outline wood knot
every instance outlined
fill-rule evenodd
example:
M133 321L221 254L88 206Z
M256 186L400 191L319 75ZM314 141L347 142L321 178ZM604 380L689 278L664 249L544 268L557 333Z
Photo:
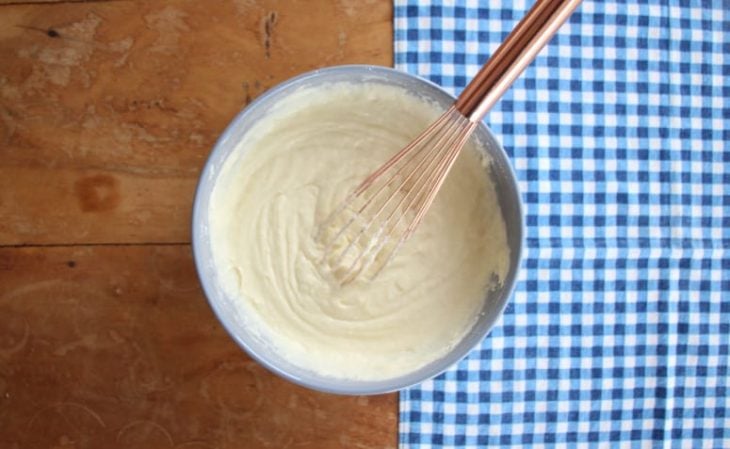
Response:
M118 181L114 177L107 175L95 175L82 178L76 181L75 186L75 191L81 210L85 212L99 212L112 210L117 207L120 201L120 196L118 190Z

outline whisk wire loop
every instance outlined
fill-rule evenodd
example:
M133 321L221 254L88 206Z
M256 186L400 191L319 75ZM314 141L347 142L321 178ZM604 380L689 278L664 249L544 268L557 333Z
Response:
M453 106L406 147L395 155L378 170L369 176L322 224L316 234L325 247L321 263L329 265L339 282L344 285L355 279L363 272L371 272L371 278L378 274L402 245L412 234L445 178L458 153L454 148L463 145L475 126Z

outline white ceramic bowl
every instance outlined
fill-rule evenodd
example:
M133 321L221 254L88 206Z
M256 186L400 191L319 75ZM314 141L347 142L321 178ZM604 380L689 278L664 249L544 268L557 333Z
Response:
M495 186L506 225L507 241L511 251L509 271L501 289L489 293L477 322L466 336L446 355L419 369L399 377L385 380L371 381L335 379L322 376L292 364L257 338L253 338L237 316L238 312L231 299L222 292L212 257L208 221L209 202L221 166L253 124L266 115L268 110L280 100L298 88L323 85L341 81L356 82L372 81L399 86L426 98L435 100L446 108L453 103L454 98L436 85L420 78L393 69L376 66L353 65L334 67L313 71L291 79L271 89L259 97L236 116L218 140L204 167L197 188L193 210L192 227L192 239L195 262L202 285L211 307L229 334L249 355L275 373L293 382L317 390L341 394L377 394L401 389L421 382L439 374L458 362L482 341L498 319L505 307L514 285L520 262L523 243L523 220L521 203L516 179L503 149L486 125L482 124L476 129L476 135L484 144L493 162L486 176L491 176Z

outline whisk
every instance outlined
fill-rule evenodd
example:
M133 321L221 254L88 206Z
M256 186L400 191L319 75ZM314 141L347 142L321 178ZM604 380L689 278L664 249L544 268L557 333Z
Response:
M582 0L538 0L481 69L450 108L411 142L366 178L319 226L315 238L324 248L322 262L326 264L341 285L347 284L360 277L368 276L372 279L387 265L401 246L414 232L434 200L449 171L461 150L480 121L530 63L580 3Z

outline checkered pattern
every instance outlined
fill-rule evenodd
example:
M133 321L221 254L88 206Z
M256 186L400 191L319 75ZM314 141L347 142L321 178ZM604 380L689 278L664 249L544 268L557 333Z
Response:
M526 254L516 291L499 325L468 358L442 376L400 393L400 443L403 448L440 447L481 447L730 448L729 352L730 334L730 228L730 3L726 1L586 1L486 119L503 143L517 173L525 204L527 228ZM397 68L429 78L457 94L532 4L523 0L458 1L448 6L425 0L395 1L395 53Z

